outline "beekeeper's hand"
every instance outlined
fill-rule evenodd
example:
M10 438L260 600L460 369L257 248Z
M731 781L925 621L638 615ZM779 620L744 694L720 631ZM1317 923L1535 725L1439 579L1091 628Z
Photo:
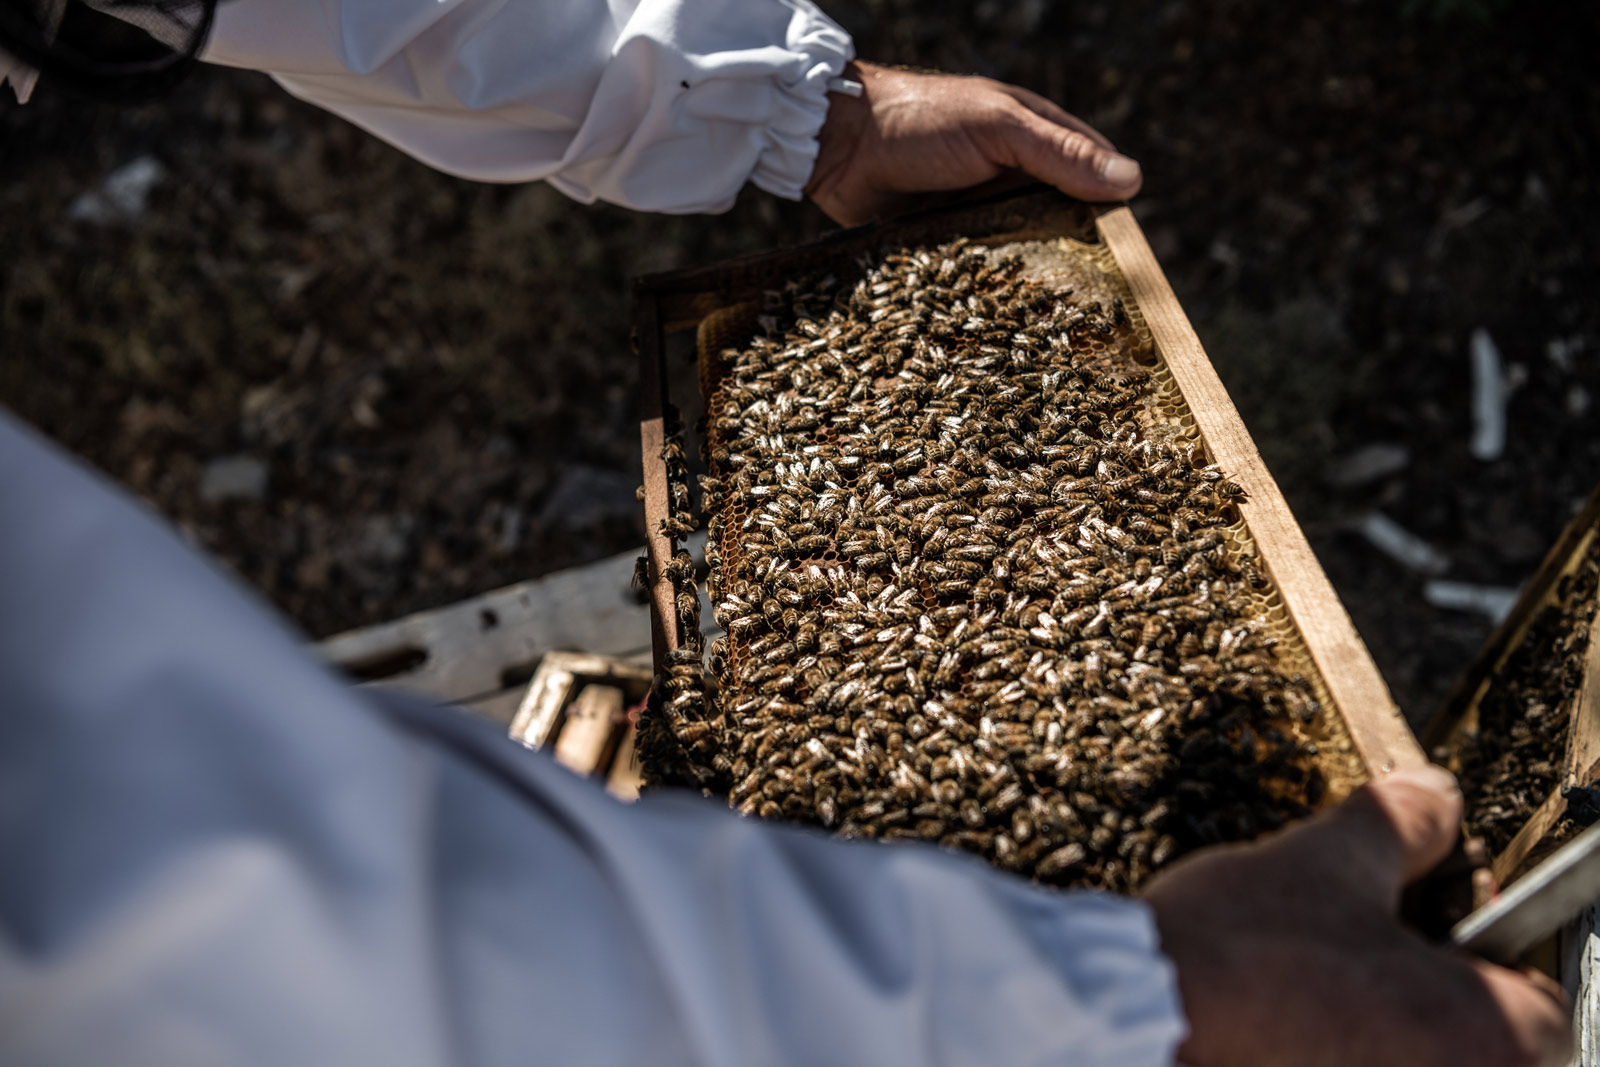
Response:
M1463 808L1460 794L1447 772L1430 768L1396 775L1358 791L1339 809L1258 843L1205 850L1153 880L1144 895L1155 912L1163 948L1175 963L1191 1033L1178 1058L1191 1067L1315 1067L1360 1064L1364 1067L1552 1067L1567 1064L1572 1042L1565 995L1552 982L1428 944L1396 919L1402 888L1441 861L1453 847Z
M918 73L852 62L843 73L865 87L860 98L834 92L820 135L818 157L805 192L834 220L851 226L896 213L916 204L918 195L969 188L1011 171L1020 171L1082 199L1101 202L1134 196L1143 181L1138 163L1118 153L1104 136L1044 98L1027 90L978 77Z

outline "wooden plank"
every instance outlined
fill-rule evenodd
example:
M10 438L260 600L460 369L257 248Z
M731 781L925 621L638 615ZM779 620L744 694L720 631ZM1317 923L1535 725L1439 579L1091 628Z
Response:
M1492 863L1492 869L1496 884L1503 888L1517 872L1528 855L1565 814L1566 801L1562 794L1562 788L1559 783Z
M666 654L679 646L680 638L674 602L674 589L666 568L673 554L672 540L661 532L661 522L671 514L670 490L664 457L666 391L658 312L655 300L641 300L636 311L635 340L640 358L640 418L649 595L654 610L651 616L651 638L657 664L664 661Z
M1591 620L1583 670L1572 718L1566 774L1567 785L1587 787L1593 783L1600 768L1600 609Z
M553 654L546 657L531 682L509 730L509 736L529 747L538 748L547 745L558 728L560 714L567 702L576 683L576 674L566 669Z
M650 659L651 641L650 607L633 592L634 564L640 552L634 551L496 590L462 602L330 638L315 647L321 658L337 667L370 663L411 650L421 653L415 666L374 683L457 704L491 697L514 685L520 687L548 652L575 648L610 657ZM698 553L704 534L688 538L688 550ZM709 612L703 612L703 623L711 625Z
M624 694L619 687L593 683L583 687L567 709L554 748L554 759L579 774L592 775L601 769L616 727L622 720Z
M562 711L574 697L579 687L591 682L611 684L642 699L650 684L652 672L647 652L625 659L555 650L545 657L527 688L509 731L510 736L530 747L542 747L551 743L560 728Z
M636 727L630 724L612 761L607 780L607 790L620 799L630 802L638 798L642 781L642 769L637 758L636 747L637 736Z
M363 661L387 649L418 648L426 653L425 663L380 683L451 702L474 700L507 689L507 674L521 668L529 671L550 649L579 648L605 655L628 655L649 647L649 609L630 592L637 552L621 554L588 566L559 572L538 580L514 585L462 603L409 616L391 623L337 636L319 644L318 652L333 665Z
M1366 766L1375 776L1426 762L1423 752L1400 713L1353 624L1317 560L1165 278L1130 210L1124 206L1102 210L1097 219L1101 237L1115 258L1150 329L1155 342L1197 422L1210 456L1249 496L1240 509L1289 614L1300 631Z

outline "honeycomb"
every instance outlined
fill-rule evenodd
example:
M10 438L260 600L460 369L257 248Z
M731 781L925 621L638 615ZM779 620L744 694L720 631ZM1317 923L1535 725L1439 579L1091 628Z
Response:
M651 780L692 785L751 815L815 823L850 836L933 840L1049 883L1129 890L1194 846L1254 837L1341 795L1364 777L1347 734L1235 506L1243 493L1205 459L1204 441L1107 251L1096 243L1062 239L899 248L864 264L853 277L798 279L760 304L734 303L702 320L698 338L706 409L704 498L711 599L726 636L713 643L707 678L694 642L677 653L650 717L656 743L640 747ZM698 599L680 595L680 617L684 634L697 633Z

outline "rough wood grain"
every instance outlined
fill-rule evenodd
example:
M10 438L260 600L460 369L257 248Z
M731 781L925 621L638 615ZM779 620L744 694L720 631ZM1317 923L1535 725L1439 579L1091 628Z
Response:
M637 550L497 590L451 605L330 638L315 647L320 657L335 667L348 668L414 651L419 663L374 683L449 703L475 703L514 688L520 691L548 652L573 648L648 664L651 660L650 608L631 587ZM687 540L690 552L699 553L704 535L699 532ZM708 632L716 629L702 599L702 625Z
M546 657L529 685L518 712L509 729L509 735L528 747L537 748L547 745L552 739L559 725L560 714L567 701L576 682L576 675L559 662L557 656Z
M1374 776L1425 762L1422 752L1287 505L1166 280L1128 207L1102 210L1097 220L1101 237L1114 256L1153 335L1156 344L1194 416L1213 460L1247 491L1249 500L1240 508L1287 609L1324 678L1361 758Z
M1590 624L1582 677L1575 702L1570 734L1566 781L1568 785L1590 787L1600 769L1600 611L1597 611Z
M642 769L636 756L636 728L630 725L615 754L607 780L607 790L623 801L632 801L638 798L642 781Z
M650 617L652 644L657 664L680 644L672 583L665 572L672 555L672 542L661 530L661 523L671 512L670 491L664 458L666 394L658 310L655 301L640 301L636 307L635 340L640 358L640 405L644 503L648 565L648 591L654 609Z
M555 760L578 774L592 775L605 769L608 751L615 730L622 721L625 694L617 687L595 683L583 687L568 707L555 742L553 753Z
M1529 854L1565 813L1567 804L1559 783L1492 863L1492 869L1497 885L1504 887L1518 871Z
M338 635L317 645L319 655L336 667L356 666L412 649L421 654L421 663L378 683L446 702L467 702L494 695L528 678L548 651L575 648L610 656L630 656L650 649L650 610L631 590L636 551L498 590L457 604L408 616L390 623Z

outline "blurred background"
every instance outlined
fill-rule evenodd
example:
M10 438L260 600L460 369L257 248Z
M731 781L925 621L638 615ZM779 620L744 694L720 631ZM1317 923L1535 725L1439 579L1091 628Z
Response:
M652 217L572 203L544 186L479 186L435 173L252 73L207 68L161 103L118 107L73 99L42 85L25 108L0 91L0 403L139 494L317 637L377 622L641 545L635 362L628 343L630 277L803 241L830 227L815 209L750 192L724 217ZM869 59L987 75L1037 89L1097 126L1144 165L1146 185L1134 208L1190 317L1401 705L1414 722L1428 714L1491 629L1490 612L1440 606L1438 580L1512 589L1526 578L1600 474L1600 7L1564 0L1318 0L1123 0L1119 2L823 0ZM1471 338L1497 350L1508 425L1503 450L1473 450ZM1385 519L1422 543L1384 551Z

